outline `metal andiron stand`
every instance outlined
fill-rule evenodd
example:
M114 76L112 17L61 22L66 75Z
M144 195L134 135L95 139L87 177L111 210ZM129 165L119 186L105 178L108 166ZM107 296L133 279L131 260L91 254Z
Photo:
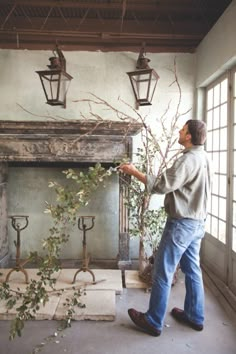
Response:
M77 271L76 272L74 276L72 284L73 283L74 284L76 280L76 276L81 272L89 272L92 276L93 280L93 284L95 284L95 276L93 272L88 267L90 258L87 253L86 236L86 232L94 227L94 222L95 216L82 216L78 218L78 228L83 231L83 254L82 267ZM87 220L87 225L86 223Z
M11 220L12 227L16 230L17 234L17 239L14 243L16 248L16 260L15 267L10 270L7 275L5 280L7 283L12 272L16 271L17 272L21 271L25 276L25 280L28 285L28 274L26 270L22 267L28 262L26 261L20 264L20 248L21 244L20 235L21 231L25 229L28 226L29 220L28 221L29 216L21 215L13 215L9 217Z

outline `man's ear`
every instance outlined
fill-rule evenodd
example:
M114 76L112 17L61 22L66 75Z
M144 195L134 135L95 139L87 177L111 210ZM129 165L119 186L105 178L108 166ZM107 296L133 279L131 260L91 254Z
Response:
M190 133L187 133L186 136L187 140L190 141L191 141L192 137Z

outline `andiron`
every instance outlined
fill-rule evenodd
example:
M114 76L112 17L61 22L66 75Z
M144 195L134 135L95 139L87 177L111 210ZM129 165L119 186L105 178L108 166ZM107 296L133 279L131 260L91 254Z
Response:
M27 260L21 263L20 261L20 257L21 249L20 251L21 246L21 242L20 235L22 230L26 229L27 225L28 227L29 219L28 221L29 216L23 215L11 215L13 216L8 216L10 217L12 226L17 233L17 240L13 240L16 248L16 256L15 267L10 270L7 275L5 280L7 283L12 272L16 271L17 272L21 271L25 276L25 280L27 285L29 282L28 278L28 274L27 272L23 267L27 262Z
M93 284L95 284L95 276L91 269L89 269L89 262L90 258L88 254L87 253L86 234L87 231L92 229L94 226L94 224L95 216L82 216L78 218L78 228L83 231L83 242L82 240L83 248L83 252L82 267L78 270L76 272L74 276L72 284L73 283L74 284L76 280L76 276L81 272L89 272L92 276L93 280ZM86 223L87 221L87 225Z

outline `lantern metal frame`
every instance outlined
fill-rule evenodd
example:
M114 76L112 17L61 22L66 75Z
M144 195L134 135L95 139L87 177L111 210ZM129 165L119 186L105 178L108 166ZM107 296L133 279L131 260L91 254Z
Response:
M39 76L47 102L46 103L53 106L62 106L66 109L66 97L70 82L74 78L66 72L66 60L60 48L57 45L55 51L53 52L54 56L49 58L50 64L51 65L47 65L50 70L41 70L36 72Z
M135 99L139 106L143 106L150 105L152 101L158 81L160 77L154 69L150 68L148 64L151 60L144 56L145 50L143 45L140 51L138 59L136 65L137 70L133 71L127 73L129 77L135 98ZM143 88L145 84L144 95L141 91L141 84Z

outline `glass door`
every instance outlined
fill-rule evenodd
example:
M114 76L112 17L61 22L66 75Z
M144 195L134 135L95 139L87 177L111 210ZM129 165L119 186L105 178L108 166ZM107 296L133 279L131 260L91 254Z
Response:
M214 175L210 201L208 209L209 213L207 220L206 231L206 236L203 243L203 263L236 294L236 71L234 70L221 77L206 89L206 120L208 132L207 136L206 149L213 164Z
M228 171L228 153L227 140L228 124L227 118L228 112L228 77L223 77L211 86L207 88L206 113L206 120L208 132L207 135L206 149L213 164L214 176L209 206L208 208L209 212L207 220L206 231L207 232L204 244L205 255L204 256L205 262L223 280L226 281L227 263L226 251L227 229L227 217Z

